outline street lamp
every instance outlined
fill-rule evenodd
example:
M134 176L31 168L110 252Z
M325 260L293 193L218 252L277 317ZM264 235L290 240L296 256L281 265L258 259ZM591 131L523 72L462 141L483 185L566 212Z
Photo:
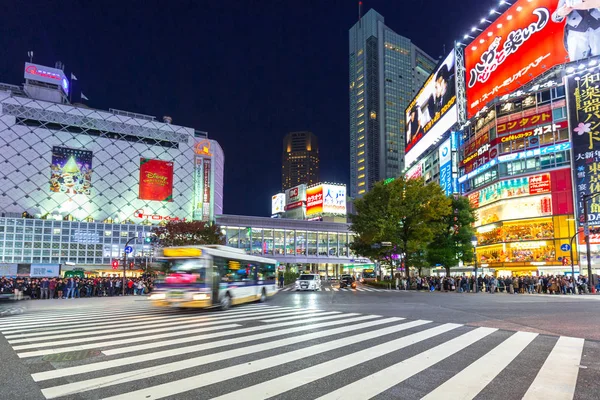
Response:
M477 255L476 251L477 245L477 238L476 236L472 236L471 241L472 247L473 245L474 257L474 265L475 279L475 283L474 281L475 288L474 292L477 293L478 289L477 272Z
M599 195L600 195L600 192L592 194L584 194L582 197L583 202L584 222L584 233L586 248L587 267L588 273L588 277L590 285L590 292L594 292L593 291L595 287L591 266L591 252L589 236L588 208L588 201Z

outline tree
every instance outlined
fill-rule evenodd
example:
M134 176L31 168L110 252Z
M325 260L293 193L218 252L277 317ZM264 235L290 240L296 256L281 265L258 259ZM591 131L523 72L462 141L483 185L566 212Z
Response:
M372 244L386 241L391 243L396 253L402 255L407 277L410 266L422 267L422 255L431 241L444 227L445 218L451 214L451 200L445 196L439 184L431 184L425 185L423 179L413 179L407 180L402 177L386 184L379 182L361 199L355 201L356 214L350 216L351 222L351 230L358 235L352 249L359 255L379 261L387 261L391 263L391 253L389 248L372 248Z
M445 228L435 238L428 247L427 252L427 260L434 265L439 264L445 267L447 277L450 273L450 268L458 265L460 261L464 262L468 262L472 261L474 254L473 248L471 240L475 232L472 224L476 221L475 211L467 198L462 196L454 196L452 199L452 213L445 218Z
M152 228L151 233L155 235L159 240L155 243L162 247L172 246L193 245L225 244L225 238L221 231L220 226L202 221L170 221L166 224Z

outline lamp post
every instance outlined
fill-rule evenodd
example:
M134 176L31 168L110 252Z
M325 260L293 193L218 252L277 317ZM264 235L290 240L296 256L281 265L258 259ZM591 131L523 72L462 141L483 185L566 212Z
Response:
M582 232L578 228L577 232L570 238L569 246L570 244L570 254L571 264L572 276L574 288L575 289L574 267L573 252L573 240ZM581 273L581 260L579 260L579 267Z
M476 251L477 245L477 238L476 236L472 236L471 241L472 247L473 245L474 257L474 270L475 276L474 285L475 287L474 292L477 293L478 291L477 271L477 255Z
M589 194L585 194L582 196L584 217L584 233L586 249L587 269L589 282L590 292L593 292L595 286L593 277L592 273L591 262L591 252L589 234L588 208L588 201L599 195L600 195L600 191L599 193Z

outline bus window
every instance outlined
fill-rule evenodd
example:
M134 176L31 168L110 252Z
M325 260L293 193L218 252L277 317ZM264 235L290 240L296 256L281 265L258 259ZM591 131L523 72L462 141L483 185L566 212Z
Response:
M275 281L276 277L276 272L275 265L273 264L269 264L261 263L260 265L259 263L258 276L258 280L261 281Z

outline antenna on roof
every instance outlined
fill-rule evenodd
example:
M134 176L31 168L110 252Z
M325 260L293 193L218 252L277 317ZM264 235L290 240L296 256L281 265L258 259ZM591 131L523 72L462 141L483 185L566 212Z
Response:
M359 23L361 22L362 10L362 1L359 0L358 5L358 17Z
M31 64L33 61L34 52L32 51L28 51L27 54L29 58Z

